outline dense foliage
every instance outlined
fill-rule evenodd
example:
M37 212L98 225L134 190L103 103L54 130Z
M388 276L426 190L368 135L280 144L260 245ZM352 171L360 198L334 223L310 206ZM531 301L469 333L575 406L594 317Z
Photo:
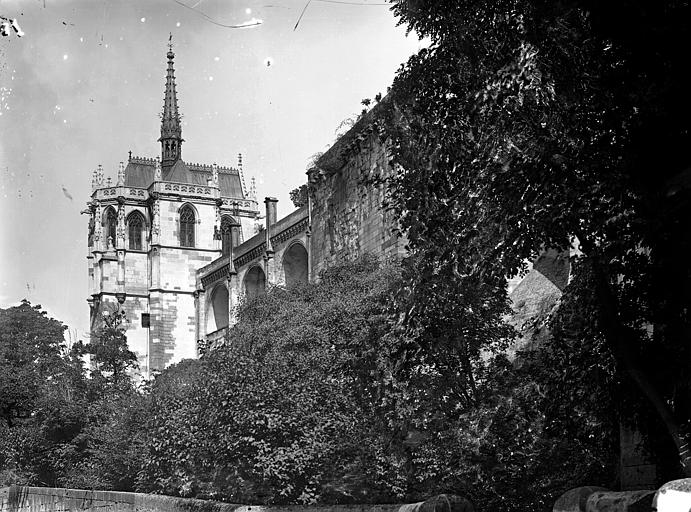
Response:
M416 259L406 279L414 308L404 322L411 329L467 314L468 306L460 301L434 302L440 297L451 297L458 290L475 290L498 303L505 294L505 282L545 248L579 247L573 271L577 276L564 301L579 303L581 308L570 311L572 328L562 329L554 343L571 346L601 344L605 356L616 360L599 381L598 397L620 396L620 416L650 434L650 446L660 443L681 448L688 438L691 396L690 310L691 270L687 255L691 246L691 210L688 148L691 142L688 127L691 102L684 88L687 63L685 44L690 34L688 3L674 0L594 3L586 1L547 2L527 0L394 1L400 22L432 42L400 69L387 100L384 128L397 172L388 179L390 206L399 217ZM691 460L678 457L659 461L672 473L691 472ZM420 338L427 353L437 351L437 338ZM486 311L496 317L500 309Z
M511 329L487 326L485 342L471 324L454 338L447 335L432 354L418 343L426 338L403 329L393 308L407 298L400 265L384 265L367 256L355 262L336 265L323 273L319 282L286 289L276 288L242 303L224 345L209 352L200 360L186 360L162 372L150 385L136 391L127 373L112 370L131 365L118 312L107 318L87 346L78 345L62 363L71 365L70 379L52 391L45 390L27 418L3 428L2 463L4 481L73 487L131 490L252 503L376 502L417 501L443 491L467 495L486 510L548 509L554 497L575 484L609 483L613 470L613 439L599 434L612 428L615 419L608 414L608 403L582 395L574 384L589 380L608 363L595 343L584 348L552 346L526 356L518 367L490 351L503 345ZM94 359L88 376L76 353L89 352ZM37 321L45 315L25 304Z
M141 465L137 458L143 450L138 445L141 438L145 398L135 390L130 375L119 370L132 367L132 354L122 346L126 341L121 327L122 313L116 313L96 332L88 345L78 342L68 347L63 339L64 325L24 300L20 305L0 311L0 382L4 416L0 431L0 485L14 483L85 488L133 489L133 478ZM87 372L83 360L84 354L90 354L93 371Z
M307 186L308 185L304 184L299 187L290 191L289 195L291 200L293 204L296 208L300 208L308 204L308 193Z
M387 349L381 338L386 328L384 309L393 275L391 269L377 269L376 263L369 260L337 267L324 273L318 284L285 289L275 288L264 295L246 301L238 310L238 324L229 331L225 346L208 353L200 362L186 362L168 370L154 383L150 431L150 457L142 477L142 487L152 491L219 498L233 501L278 503L328 501L365 501L390 496L383 454L386 441L379 406L381 389L377 378L378 359L384 357Z
M139 482L140 490L244 502L282 503L416 501L444 491L468 495L485 510L549 509L555 497L576 484L613 483L616 438L601 435L617 426L607 401L589 400L568 391L607 361L596 346L587 346L588 353L554 347L527 355L519 368L488 350L504 343L488 329L483 344L470 326L455 338L447 336L434 354L424 350L395 320L391 307L401 300L401 268L367 259L335 266L324 273L318 283L290 289L275 288L242 304L224 346L208 353L199 361L186 361L165 371L153 384L147 443L149 451Z

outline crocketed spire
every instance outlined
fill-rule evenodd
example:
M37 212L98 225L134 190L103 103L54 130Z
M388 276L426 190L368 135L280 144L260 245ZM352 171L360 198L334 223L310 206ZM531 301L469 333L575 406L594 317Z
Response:
M161 128L161 135L160 139L162 151L162 166L167 167L172 165L181 158L181 147L183 140L181 134L181 124L177 100L174 70L174 54L172 48L172 33L169 39L167 57L168 63Z

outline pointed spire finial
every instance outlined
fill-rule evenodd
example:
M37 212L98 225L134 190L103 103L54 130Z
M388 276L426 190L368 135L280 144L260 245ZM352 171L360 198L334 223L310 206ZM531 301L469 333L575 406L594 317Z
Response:
M181 158L181 146L183 141L181 133L181 118L178 109L174 69L174 59L175 55L172 50L172 32L169 37L168 50L167 54L168 62L164 98L164 103L163 112L161 118L161 136L158 141L161 143L162 165L165 167L170 167Z
M169 35L168 48L167 57L169 61L173 59L175 55L174 54L173 49L172 36L172 32L170 32Z

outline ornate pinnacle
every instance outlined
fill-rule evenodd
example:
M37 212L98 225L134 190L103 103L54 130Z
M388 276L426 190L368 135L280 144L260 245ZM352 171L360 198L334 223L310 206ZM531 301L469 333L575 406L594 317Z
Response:
M125 182L125 167L123 162L119 162L118 174L117 181L117 186L124 186Z
M212 163L212 183L214 187L218 187L219 186L219 182L218 167L216 163Z
M157 156L155 160L155 168L154 181L161 181L162 177L161 166L160 158Z
M242 157L242 153L238 153L238 168L241 185L243 196L244 198L246 195L247 190L244 177L243 166Z
M257 197L256 192L256 181L255 177L252 177L251 182L250 194L250 198L256 201Z

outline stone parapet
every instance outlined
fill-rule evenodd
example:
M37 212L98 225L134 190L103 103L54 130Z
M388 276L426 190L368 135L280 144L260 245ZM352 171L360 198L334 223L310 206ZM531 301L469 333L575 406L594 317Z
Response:
M72 510L83 512L276 512L473 512L472 504L462 497L442 495L420 503L412 504L334 505L307 506L303 505L281 506L263 506L225 503L213 501L148 494L126 492L14 486L0 489L0 512L64 512Z
M149 193L147 189L123 186L117 186L113 187L97 188L92 194L92 199L101 200L117 199L118 197L122 197L126 200L146 201L149 197Z

